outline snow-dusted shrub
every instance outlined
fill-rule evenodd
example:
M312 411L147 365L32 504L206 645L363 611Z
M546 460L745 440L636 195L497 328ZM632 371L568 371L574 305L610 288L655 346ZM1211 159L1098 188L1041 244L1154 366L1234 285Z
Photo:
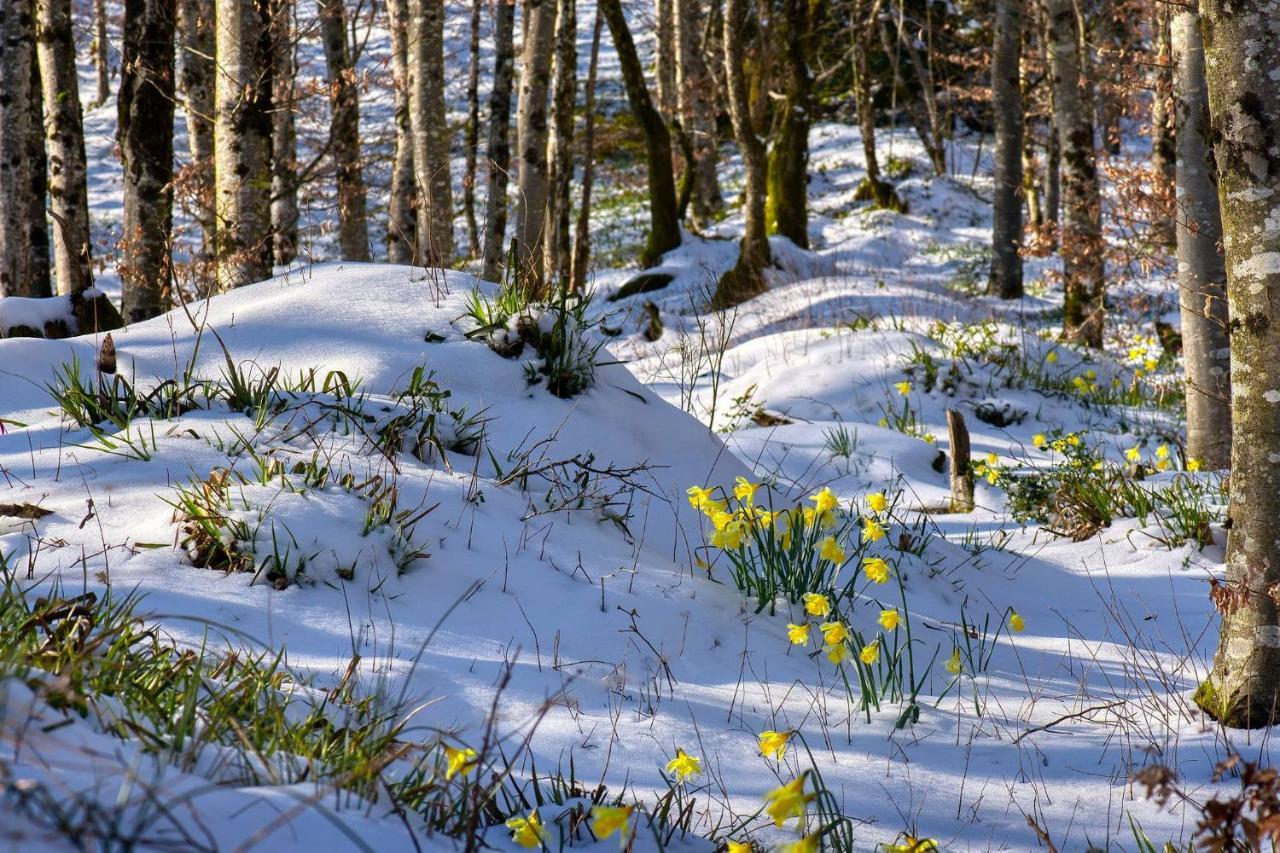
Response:
M380 418L374 430L384 451L389 453L407 452L424 462L445 458L445 450L473 456L478 450L484 422L483 413L469 414L465 408L451 409L447 404L452 392L442 388L421 365L414 369L405 388L392 395L397 405L389 408L389 413Z

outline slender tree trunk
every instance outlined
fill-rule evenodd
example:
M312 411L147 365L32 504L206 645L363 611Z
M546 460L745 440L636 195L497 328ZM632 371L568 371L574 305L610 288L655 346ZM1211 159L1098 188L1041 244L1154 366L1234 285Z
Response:
M175 17L173 4L164 0L125 0L122 46L121 77L118 101L118 132L124 171L122 259L119 265L123 292L123 317L128 323L144 320L167 311L166 294L172 277L173 139L175 83Z
M43 90L37 54L33 44L30 53L30 123L27 134L31 180L31 213L27 224L28 240L32 255L33 296L47 296L52 294L51 272L53 267L51 241L46 203L48 194L48 160L45 142L43 98ZM30 8L36 9L34 0Z
M872 96L872 83L870 61L872 46L871 36L875 31L874 23L878 18L882 0L871 0L869 10L860 1L851 20L854 49L853 66L853 88L861 135L866 175L854 197L861 201L870 200L879 208L905 210L905 206L890 185L882 179L876 145L875 111Z
M1174 101L1177 124L1176 176L1177 196L1177 251L1183 355L1186 372L1187 456L1198 460L1205 469L1220 470L1230 466L1231 449L1230 372L1231 368L1225 266L1219 250L1222 229L1216 177L1217 172L1209 142L1209 105L1205 77L1204 52L1197 13L1183 10L1173 18Z
M37 0L36 35L44 102L46 147L52 168L49 177L52 214L57 224L54 231L55 271L58 293L77 293L92 286L91 245L87 191L87 172L81 107L80 103L70 0Z
M514 71L514 5L503 0L494 6L494 71L489 103L489 120L487 150L489 163L486 192L486 207L482 277L490 281L498 281L502 275L508 200L507 195L508 173L510 166L510 137L511 105Z
M747 0L724 0L723 35L725 74L734 133L743 158L745 168L744 209L744 232L737 263L719 279L712 302L714 307L725 308L739 304L768 290L762 271L772 262L765 215L767 164L765 145L752 122L750 96L747 85L745 62L744 28L747 22Z
M1036 16L1038 39L1041 55L1047 70L1049 112L1048 135L1045 150L1045 220L1051 234L1054 247L1058 245L1058 231L1061 209L1061 163L1056 103L1053 58L1053 32L1046 3L1036 3Z
M178 36L181 46L179 85L182 95L187 132L191 174L194 178L195 214L201 230L201 258L212 261L215 248L216 221L214 215L214 62L214 23L203 0L178 0L176 7Z
M34 206L32 164L28 157L31 135L37 132L32 123L35 94L31 90L32 81L31 66L35 31L32 0L0 0L0 91L3 95L0 99L0 296L45 296L48 289L47 278L42 288L36 277L35 257L29 242L28 221Z
M453 255L453 205L450 166L450 134L446 119L444 84L444 0L409 0L410 20L408 48L410 79L410 117L414 146L413 160L417 178L419 201L417 221L419 261L423 266L444 266Z
M319 0L320 26L328 72L331 114L330 133L331 154L335 167L337 189L339 240L342 257L354 261L370 260L365 188L362 170L359 134L359 99L354 61L348 39L345 0Z
M219 0L217 8L216 59L215 190L217 233L218 286L225 290L266 279L271 273L272 246L270 196L272 157L272 116L273 67L270 0Z
M475 203L475 188L479 139L480 114L479 110L480 34L482 0L472 0L469 33L469 58L467 92L468 114L464 137L465 168L463 182L463 204L468 243L468 252L471 257L478 257L481 251Z
M517 109L517 146L518 186L515 231L518 273L534 291L540 291L544 281L543 261L548 187L547 141L548 129L548 100L556 7L555 0L524 0L524 39L521 56L520 88Z
M677 107L677 62L675 0L654 0L656 48L656 94L657 108L664 117L668 118L674 115Z
M1026 200L1028 225L1037 231L1044 226L1044 214L1041 202L1041 188L1039 168L1035 153L1032 133L1024 126L1024 141L1022 155L1023 194Z
M394 264L411 264L414 260L416 241L416 188L413 158L413 140L410 120L408 55L407 51L408 29L408 0L388 0L388 14L391 37L392 71L395 90L394 98L395 148L390 182L387 233L388 261Z
M1221 0L1203 0L1201 12L1211 123L1220 197L1231 321L1232 445L1225 588L1215 598L1223 614L1220 643L1209 678L1196 694L1198 706L1229 727L1255 727L1275 724L1280 706L1280 606L1274 593L1280 580L1280 407L1277 402L1280 385L1280 225L1274 209L1280 194L1280 88L1280 11L1274 2L1243 4Z
M554 61L552 80L552 131L550 135L548 157L550 174L549 179L547 238L545 242L545 268L548 278L565 282L569 280L571 259L571 200L570 191L573 174L574 113L576 104L576 38L577 34L575 0L558 0Z
M768 154L767 169L766 223L769 230L789 239L800 248L809 248L807 226L808 140L812 111L811 95L812 83L808 68L808 52L811 28L809 0L783 0L778 7L772 27L778 38L777 53L781 60L784 96L776 108L774 143Z
M96 83L94 105L99 106L106 103L110 95L110 79L109 46L107 31L107 13L105 0L94 0L94 36L92 45L94 59Z
M928 56L922 56L913 37L903 28L901 16L897 30L898 40L907 56L918 84L920 98L925 110L927 134L919 124L916 129L937 176L944 176L946 172L945 140L948 136L944 123L943 112L938 102L932 67Z
M1151 145L1152 191L1156 204L1156 218L1152 225L1152 234L1157 244L1169 247L1176 246L1176 208L1174 201L1176 151L1174 125L1171 107L1174 69L1170 56L1170 6L1165 2L1155 2L1156 52L1151 121Z
M995 122L995 163L993 213L993 251L989 292L1004 299L1017 299L1023 296L1023 271L1020 253L1023 233L1022 202L1023 109L1020 80L1022 13L1020 0L996 0L992 72L992 97Z
M650 229L646 245L640 259L643 266L652 266L660 262L664 254L680 245L681 240L671 147L671 137L664 120L652 102L636 49L619 0L600 0L599 5L614 42L629 104L645 136L650 208Z
M599 50L604 20L597 9L593 27L592 44L587 76L584 130L582 145L583 172L582 179L582 192L573 246L572 273L572 285L574 292L585 292L590 254L590 220L594 171L595 115L595 88L598 69Z
M272 82L273 88L271 118L271 226L274 264L284 266L291 264L297 258L299 237L298 171L295 117L296 107L295 6L294 0L269 0L271 7L271 28L273 72Z
M1048 0L1054 39L1052 51L1055 94L1055 113L1062 158L1063 209L1061 247L1065 285L1064 310L1064 334L1069 339L1093 347L1101 347L1104 322L1104 247L1101 228L1101 206L1094 137L1091 85L1084 60L1080 24L1073 0Z
M714 100L715 87L704 56L703 19L700 0L675 0L676 45L678 60L676 64L678 111L692 146L694 163L685 167L693 169L693 189L691 201L692 224L699 228L709 226L723 209L724 204L718 180L717 167L719 158Z

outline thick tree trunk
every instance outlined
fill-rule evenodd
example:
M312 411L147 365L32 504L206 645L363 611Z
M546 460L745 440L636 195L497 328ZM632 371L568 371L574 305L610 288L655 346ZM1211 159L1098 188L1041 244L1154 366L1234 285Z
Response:
M590 254L590 220L594 171L595 111L595 88L598 69L599 50L604 20L597 9L593 27L592 44L586 83L586 100L582 152L583 168L581 198L573 245L572 272L572 289L580 294L585 291Z
M574 117L577 87L576 68L576 0L558 0L554 61L552 80L552 131L549 142L549 185L547 223L547 238L545 242L545 268L548 279L567 283L570 276L571 252L571 200L570 191L574 168L573 159Z
M28 223L35 204L33 166L29 159L30 139L37 130L33 125L33 106L39 94L32 92L32 59L35 30L33 0L0 0L0 94L0 179L0 296L45 296L48 291L47 277L42 286L37 277L35 256L30 244Z
M996 0L992 72L992 96L995 125L995 169L994 182L992 263L989 286L989 293L1004 299L1017 299L1023 296L1023 271L1020 253L1023 233L1022 202L1023 110L1020 79L1022 13L1020 0Z
M109 46L107 31L107 12L105 0L94 0L94 36L92 45L95 69L95 79L96 83L94 105L99 106L106 103L110 95L110 79Z
M216 52L215 199L216 203L218 287L225 290L266 279L271 273L272 243L270 210L273 66L269 0L220 0L217 7Z
M772 262L765 216L766 173L767 165L765 145L752 121L750 99L745 68L744 28L746 24L747 0L724 0L723 37L725 71L731 118L737 143L742 152L746 176L744 191L744 232L737 263L719 279L712 302L714 307L726 308L739 304L764 292L768 288L762 271Z
M540 290L544 281L543 261L548 191L547 137L548 133L548 101L556 5L555 0L525 0L523 8L524 22L524 40L521 56L520 88L517 109L517 151L516 155L518 186L515 229L518 270L514 271L535 291Z
M783 96L776 109L774 141L767 161L766 222L769 231L787 238L800 248L809 248L807 228L808 139L812 112L811 95L812 83L808 68L808 50L811 28L809 0L784 0L779 5L773 28L777 38L777 55L781 58Z
M1175 145L1174 117L1171 108L1174 70L1170 50L1170 6L1164 2L1157 2L1154 23L1156 38L1156 49L1151 120L1151 146L1152 192L1155 202L1155 219L1151 225L1152 236L1157 244L1168 247L1176 246L1176 212L1174 200L1176 150Z
M1066 338L1093 347L1101 347L1104 322L1104 246L1101 227L1101 205L1094 136L1091 84L1083 58L1082 37L1074 0L1048 0L1053 36L1052 58L1054 82L1055 119L1061 149L1062 193L1061 249L1064 279L1064 334Z
M1215 165L1209 145L1209 106L1205 78L1204 51L1196 13L1180 11L1172 21L1177 131L1176 174L1177 198L1177 251L1183 355L1186 373L1187 457L1197 459L1205 469L1220 470L1231 465L1230 359L1225 267L1219 249L1222 233Z
M416 243L416 187L413 160L413 146L408 89L409 77L407 46L408 34L408 0L388 0L388 12L392 57L391 65L395 90L394 97L395 149L390 181L387 232L386 240L389 262L395 264L409 264L413 262Z
M444 0L409 0L410 19L408 49L410 80L409 94L411 127L414 143L413 160L417 178L419 203L417 216L419 261L423 266L444 266L453 255L453 205L450 166L450 134L446 119L444 88Z
M463 182L463 205L468 244L469 257L478 257L481 251L475 203L475 186L477 171L480 115L479 106L479 84L481 51L480 34L482 0L472 0L469 31L469 57L467 91L467 121L464 134L464 152L465 162Z
M163 0L126 0L122 44L121 78L118 102L118 132L124 172L122 257L119 264L123 293L123 318L132 324L167 311L166 296L171 280L173 186L173 160L175 21L172 4Z
M282 266L290 264L298 257L299 227L297 144L295 120L296 106L295 78L297 70L295 54L294 0L271 0L271 30L273 66L273 86L271 120L271 225L274 263Z
M365 189L362 170L359 133L359 97L352 50L348 42L345 0L319 0L320 26L328 74L331 113L330 134L330 152L334 164L337 189L339 244L343 258L355 261L366 261L370 259Z
M671 137L664 120L652 102L636 49L619 0L600 0L599 5L614 42L629 104L645 136L650 210L650 232L640 259L642 266L652 266L660 262L663 255L680 245L681 240L671 147Z
M508 172L510 165L510 138L511 102L514 72L514 50L513 46L514 14L513 3L501 2L494 5L494 72L489 104L489 119L487 145L488 163L482 278L491 281L498 281L502 275L508 202L507 195Z
M693 163L685 166L693 169L693 188L691 200L692 224L696 227L705 227L712 223L724 208L717 172L719 155L717 142L714 81L709 73L704 53L703 34L704 23L700 0L675 0L675 14L677 61L676 65L678 113L693 150Z
M214 87L215 83L214 56L214 23L202 0L178 0L176 7L178 37L181 47L181 59L178 83L182 94L190 160L190 171L194 178L195 214L201 229L201 257L207 261L214 257L216 228L214 212Z
M36 36L45 113L45 139L50 163L49 190L55 227L54 252L57 288L59 293L75 293L92 286L90 227L87 191L87 174L82 115L80 103L70 0L37 0Z
M1224 612L1219 646L1209 678L1195 696L1200 707L1229 727L1255 727L1275 724L1280 708L1280 603L1274 593L1280 578L1280 357L1280 222L1275 215L1276 198L1280 198L1280 88L1280 6L1274 1L1244 4L1223 0L1203 0L1201 10L1212 133L1219 186L1231 322L1232 414L1232 456L1225 587L1216 598Z

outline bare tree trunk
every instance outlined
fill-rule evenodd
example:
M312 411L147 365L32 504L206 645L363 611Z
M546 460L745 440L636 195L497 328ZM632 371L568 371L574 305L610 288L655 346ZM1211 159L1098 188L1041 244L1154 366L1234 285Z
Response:
M656 95L657 107L664 117L672 117L675 113L677 102L677 77L678 73L676 39L675 0L654 0L656 47Z
M443 0L409 0L410 19L408 49L410 80L410 117L414 146L413 162L417 176L419 203L417 216L419 261L423 266L444 266L453 254L453 206L450 167L450 134L446 119L444 88Z
M330 151L335 167L337 190L339 239L340 249L345 259L356 261L370 260L365 188L361 162L359 132L359 99L354 61L348 39L345 0L319 0L320 25L328 73L331 112L330 135Z
M1174 126L1171 105L1174 69L1170 56L1170 10L1166 2L1155 2L1156 53L1151 120L1151 139L1152 149L1151 162L1153 183L1152 190L1158 212L1152 226L1153 237L1158 244L1169 247L1176 246L1176 207L1174 201L1176 151Z
M118 104L118 132L124 171L122 259L119 264L123 293L123 317L128 322L138 322L167 311L166 296L172 276L173 143L174 103L175 18L172 4L163 0L125 0L122 46L121 77Z
M676 45L678 60L676 64L678 111L692 146L694 163L685 167L693 169L693 189L691 201L692 224L697 227L706 227L719 215L724 205L717 174L718 152L714 98L715 87L704 57L703 28L704 24L700 0L675 0Z
M1280 577L1280 406L1276 402L1280 381L1280 251L1280 226L1275 213L1276 198L1280 198L1280 89L1280 14L1273 3L1241 4L1224 0L1203 0L1201 15L1211 120L1220 197L1231 321L1232 413L1232 455L1225 586L1213 597L1223 613L1219 646L1209 678L1194 695L1198 706L1228 727L1255 727L1275 724L1280 703L1280 605L1274 593Z
M409 264L413 262L416 243L416 189L413 159L413 140L410 120L408 56L407 52L408 26L407 0L388 0L388 14L391 37L392 69L395 92L395 150L390 181L387 232L388 262L395 264Z
M572 289L580 293L585 291L590 253L590 219L594 170L595 114L595 88L598 69L599 50L603 26L603 19L597 7L593 28L592 44L586 86L585 120L582 149L583 169L581 198L573 246L572 271Z
M1047 71L1048 79L1049 123L1045 154L1045 221L1051 232L1054 246L1058 245L1058 229L1061 211L1061 162L1057 113L1055 97L1056 88L1052 55L1054 40L1046 3L1036 3L1036 16L1038 40Z
M1094 137L1091 85L1084 60L1080 23L1073 0L1048 0L1054 39L1052 51L1055 111L1062 161L1063 209L1061 247L1065 285L1064 306L1064 334L1068 339L1093 347L1101 347L1104 322L1104 246L1101 227L1101 206Z
M94 0L94 36L92 45L94 59L96 84L94 106L105 104L110 95L110 79L109 46L107 31L107 13L105 0Z
M992 72L992 96L995 125L995 163L993 213L993 250L989 292L1004 299L1017 299L1023 297L1023 271L1020 253L1023 233L1022 204L1023 107L1021 95L1020 74L1022 17L1020 0L996 0Z
M851 19L851 34L854 46L853 67L853 87L864 157L866 176L854 195L856 200L873 202L876 207L905 211L905 206L893 188L881 178L876 145L875 111L872 96L870 57L872 47L871 38L875 30L874 23L878 18L882 0L871 0L869 9L860 1Z
M777 8L772 27L778 38L777 52L781 60L784 92L775 112L774 141L767 160L766 223L770 231L789 239L800 248L809 248L807 228L808 141L812 110L811 95L812 83L808 68L808 57L811 26L809 0L784 0Z
M28 131L28 160L31 172L31 213L27 226L32 256L33 296L46 296L52 294L51 276L53 265L48 213L46 207L48 192L48 159L45 142L43 98L43 90L38 58L33 41L30 53L30 80L29 100L31 113Z
M297 258L299 235L298 174L295 117L296 109L295 0L270 0L273 73L272 82L273 86L271 120L271 225L274 263L281 266L290 265Z
M463 205L468 243L469 257L478 257L481 251L475 204L475 188L479 139L479 97L481 0L472 0L469 33L469 58L467 92L468 115L464 136L464 146L465 166L463 182Z
M573 160L574 113L576 102L576 38L577 34L575 0L558 0L554 63L552 79L552 131L549 142L548 160L550 169L547 220L547 238L545 242L545 268L548 279L567 282L570 275L571 253L571 201L570 190L574 167Z
M548 185L547 141L548 129L548 99L555 17L555 0L524 0L524 40L521 56L520 90L517 108L517 143L518 187L515 230L518 272L536 292L540 290L544 281L543 261Z
M54 244L55 271L58 293L76 293L92 286L90 227L87 193L87 172L81 107L80 103L70 0L37 0L36 37L44 101L46 147L52 167L49 177L51 211L56 223Z
M214 23L202 0L178 0L176 8L178 37L181 45L181 62L178 82L183 99L191 172L194 176L196 217L201 229L201 256L208 261L214 257L216 225L214 214L214 61Z
M32 92L32 58L34 41L33 0L0 0L0 108L0 296L48 296L47 276L42 288L36 274L36 258L29 241L28 222L35 204L33 166L29 159L30 139L37 131L33 124L33 106L39 94Z
M747 13L746 0L724 0L723 37L725 72L734 133L744 161L746 176L744 192L744 233L736 265L720 277L712 302L717 309L731 307L762 293L768 288L762 271L772 262L765 216L766 173L767 165L765 145L752 121L750 97L746 80L744 33Z
M269 0L217 0L216 53L215 194L217 226L218 287L225 290L266 279L271 273L272 244L270 198L271 174L273 63Z
M915 37L903 27L904 18L900 9L897 30L898 40L907 56L918 84L920 97L925 109L926 123L923 127L917 123L917 131L936 174L940 176L946 175L945 140L948 135L944 126L943 112L938 102L932 67L928 56L922 56L916 45Z
M650 231L640 261L645 268L659 263L664 254L680 245L681 237L672 158L670 134L661 115L653 105L636 49L619 0L600 0L599 5L614 42L629 104L640 125L645 137L650 209Z
M1177 196L1177 252L1184 365L1186 370L1187 456L1198 460L1205 469L1218 470L1229 467L1231 458L1230 357L1225 266L1219 250L1222 234L1216 168L1209 142L1209 104L1205 78L1204 51L1197 13L1183 10L1173 18L1174 101L1177 124L1176 176Z
M514 49L513 45L514 5L503 0L494 6L494 73L489 105L489 121L487 147L489 165L487 179L484 242L484 256L481 275L485 280L498 281L502 274L508 200L507 195L508 173L510 165L510 116L514 69Z

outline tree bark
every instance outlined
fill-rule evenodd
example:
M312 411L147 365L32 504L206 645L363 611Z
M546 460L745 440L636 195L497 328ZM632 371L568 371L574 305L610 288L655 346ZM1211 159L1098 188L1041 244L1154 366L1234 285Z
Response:
M582 151L583 168L581 198L573 245L572 272L572 287L575 292L585 292L590 254L590 220L594 171L595 111L595 88L598 69L599 50L603 26L603 19L597 7L593 28L591 53L588 69Z
M871 37L874 32L882 0L871 0L869 9L860 1L851 20L851 33L854 49L852 70L854 93L865 163L865 178L855 194L855 199L872 201L877 208L904 210L905 206L890 185L882 179L876 145L875 111L873 102L870 58L872 47Z
M299 217L297 147L295 119L296 99L295 77L297 72L294 17L295 0L270 0L273 73L272 79L271 140L271 227L274 264L283 266L291 264L297 258L299 237L298 230Z
M736 265L719 278L712 302L714 308L726 308L739 304L768 290L762 271L772 262L765 216L766 171L767 165L765 145L752 121L750 97L746 80L744 33L747 15L746 0L724 0L723 30L724 62L731 118L737 143L742 153L745 168L744 207L744 233Z
M216 47L215 193L217 228L218 288L226 290L265 279L271 274L272 243L270 199L272 156L272 118L273 64L269 0L219 0L217 8Z
M354 60L348 39L345 0L320 0L319 10L320 26L328 73L331 114L330 133L330 152L334 163L337 189L339 242L343 258L355 261L370 260L365 188L362 170L359 134L359 98Z
M1061 151L1062 193L1061 251L1064 277L1064 334L1067 339L1093 347L1101 347L1104 322L1104 247L1101 225L1101 206L1095 147L1091 83L1085 66L1080 23L1073 0L1048 0L1053 36L1052 58L1054 83L1055 118Z
M508 202L507 195L508 172L510 167L510 129L514 63L513 33L514 29L514 4L503 0L494 6L494 74L489 103L489 119L487 149L489 165L487 177L484 241L484 255L481 275L485 280L498 281L502 275Z
M574 168L573 159L574 117L577 87L576 68L576 0L558 0L552 87L552 131L549 142L549 183L547 224L547 238L545 242L545 268L548 279L569 282L571 261L571 200L570 191Z
M194 178L195 214L201 230L201 258L212 260L215 251L216 221L214 214L214 61L214 24L202 0L178 0L176 9L178 36L181 46L181 61L178 81L182 96L187 131L191 173Z
M693 163L685 166L693 169L693 188L690 209L692 224L701 229L711 224L723 209L724 203L717 176L718 152L714 99L715 87L704 57L703 31L704 23L700 0L675 0L676 47L678 60L676 65L678 112L693 149Z
M90 227L87 193L87 172L81 107L80 103L70 0L37 0L36 36L45 113L45 140L50 163L49 186L52 214L56 224L54 244L55 271L58 293L76 293L92 286Z
M110 95L110 79L109 46L107 32L107 12L105 0L94 0L94 36L92 45L95 69L95 93L94 106L105 104Z
M45 141L42 79L40 74L38 56L34 46L30 52L31 82L29 93L31 116L27 135L32 188L30 196L31 212L27 227L32 255L32 271L35 291L32 296L47 296L52 294L51 272L53 267L49 218L46 206L48 195L48 159ZM36 9L34 0L30 8Z
M174 109L175 14L173 4L164 0L125 0L120 89L118 99L118 134L124 171L122 256L119 265L123 294L123 318L132 324L167 311L167 294L172 277L173 141Z
M37 277L35 254L29 241L28 222L35 204L33 165L29 159L30 139L38 131L33 125L33 106L39 96L31 90L34 34L33 0L0 0L0 146L0 296L48 296L47 276L42 287Z
M450 134L446 119L444 85L443 0L409 0L410 19L408 49L410 80L409 94L411 127L414 143L413 159L418 187L417 239L420 265L436 267L445 265L454 253L453 234L453 205L450 166Z
M680 245L681 240L671 147L671 137L664 120L652 102L636 49L619 0L600 0L600 8L613 39L630 106L645 136L650 210L650 232L640 259L642 266L648 267L659 263L664 254Z
M525 0L523 8L524 20L524 39L521 56L520 92L517 107L517 159L518 183L515 231L518 269L514 271L535 291L540 291L544 281L543 263L548 185L547 139L548 131L548 100L555 18L555 0Z
M1280 92L1275 82L1280 73L1280 8L1274 0L1246 4L1225 0L1203 0L1201 14L1212 134L1221 208L1230 317L1232 385L1232 448L1225 586L1216 597L1223 615L1219 645L1209 677L1194 696L1199 706L1228 727L1255 727L1275 724L1280 706L1280 609L1275 592L1280 579L1280 385L1280 225L1274 212L1280 194Z
M1155 220L1150 224L1155 243L1167 247L1176 247L1176 209L1174 204L1176 149L1173 115L1170 109L1172 99L1174 70L1170 47L1170 8L1166 2L1157 2L1154 24L1156 39L1155 67L1151 119L1151 146L1152 192L1155 203Z
M654 0L656 48L656 94L657 108L666 119L674 115L677 107L677 78L678 72L676 38L675 0Z
M811 28L809 0L784 0L778 5L772 28L777 38L777 54L781 59L783 82L783 98L776 108L774 141L767 160L766 221L769 231L789 239L800 248L809 248L807 228L808 139L812 112L811 93L812 83L808 67L808 54Z
M1219 249L1222 231L1215 163L1209 143L1209 106L1205 78L1204 53L1197 13L1184 10L1173 18L1174 101L1177 125L1176 177L1177 197L1177 252L1183 356L1186 373L1187 457L1197 459L1206 471L1229 468L1231 452L1230 372L1231 368L1225 267Z
M1023 110L1020 77L1022 14L1020 0L996 0L992 72L992 96L995 125L995 167L994 182L992 264L989 285L989 293L1004 299L1017 299L1023 297L1023 270L1020 252L1023 234L1022 201Z
M394 97L395 149L390 181L387 238L388 262L395 264L411 264L414 258L416 243L416 189L413 160L413 140L410 120L408 52L408 15L407 0L388 0L388 14L391 39L391 65L395 90Z
M467 91L468 110L464 136L464 153L465 161L463 183L463 205L468 244L469 257L478 257L481 251L475 203L475 187L477 168L480 117L479 104L479 85L481 50L480 37L481 13L481 0L472 0L469 31L469 57Z

